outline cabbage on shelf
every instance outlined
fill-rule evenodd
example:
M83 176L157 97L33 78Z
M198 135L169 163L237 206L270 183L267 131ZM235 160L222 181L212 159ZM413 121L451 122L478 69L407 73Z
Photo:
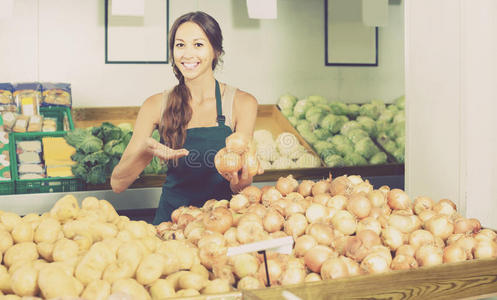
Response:
M374 165L387 163L388 157L385 151L395 158L399 163L404 163L405 141L405 100L404 95L387 104L381 100L376 99L364 104L346 103L336 100L328 101L323 96L313 95L300 99L288 93L281 96L278 101L278 106L283 114L296 129L303 138L312 146L329 167L340 166ZM328 142L333 144L333 148L326 145L322 142Z

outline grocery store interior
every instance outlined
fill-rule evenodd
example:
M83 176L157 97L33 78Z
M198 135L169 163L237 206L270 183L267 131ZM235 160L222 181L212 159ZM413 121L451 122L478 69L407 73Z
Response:
M254 175L252 186L260 188L276 186L281 177L293 176L298 184L310 180L317 182L342 176L368 183L371 189L401 190L412 201L424 197L433 199L432 204L447 198L463 219L477 219L483 229L497 229L497 157L497 84L497 2L492 0L417 0L211 0L94 0L90 1L26 0L5 0L0 6L0 36L4 42L0 50L0 147L2 159L0 170L0 226L3 212L11 212L20 216L50 212L58 200L70 194L80 202L87 197L107 200L119 215L152 223L168 170L158 159L154 160L128 189L120 193L112 192L110 176L131 137L138 110L149 96L174 88L178 81L173 72L168 38L173 21L187 12L202 11L216 19L222 31L224 53L213 74L217 80L253 95L259 104L253 140L260 166L264 166L264 174ZM492 282L479 289L457 292L442 291L433 297L487 299L497 292L497 285ZM86 129L92 139L98 138L105 161L89 156L97 151L72 143L78 138L75 129ZM317 295L303 282L302 287L288 290L298 295ZM281 299L268 291L249 299ZM483 264L473 266L475 277L482 276ZM497 257L497 240L494 236L491 248L493 258ZM35 147L40 149L34 158L27 155ZM30 295L49 296L43 289ZM289 139L294 142L289 149L284 142ZM0 282L0 294L7 293ZM110 131L120 137L112 139Z

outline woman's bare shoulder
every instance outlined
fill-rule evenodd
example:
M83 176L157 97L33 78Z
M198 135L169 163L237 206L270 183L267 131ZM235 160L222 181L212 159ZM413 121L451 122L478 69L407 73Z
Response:
M243 110L244 109L257 108L258 103L257 102L256 98L251 94L247 92L237 89L235 95L235 105L242 109Z
M161 110L163 98L163 93L157 93L147 98L143 103L140 109L140 113L141 115L145 115L146 117L151 119L154 123L158 124L160 120L161 116Z

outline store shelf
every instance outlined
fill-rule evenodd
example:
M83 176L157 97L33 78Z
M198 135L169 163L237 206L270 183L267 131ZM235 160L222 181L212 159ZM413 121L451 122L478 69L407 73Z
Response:
M266 170L263 175L258 175L254 177L254 182L270 182L275 181L281 176L287 176L291 174L297 179L315 179L328 178L330 171L333 177L344 175L360 175L364 177L381 176L404 176L404 164L390 163L392 164L345 167L340 167L328 168L322 161L322 167L316 168ZM123 122L127 122L134 124L140 107L94 107L82 108L72 108L72 116L76 128L81 128L100 125L104 121L110 122L116 125ZM259 105L255 129L266 129L272 132L274 137L285 131L295 134L302 145L309 151L315 154L312 148L300 135L296 130L281 113L275 105ZM137 179L130 188L161 187L165 180L165 175L147 175ZM110 184L108 182L104 184L86 186L88 190L101 190L110 189Z

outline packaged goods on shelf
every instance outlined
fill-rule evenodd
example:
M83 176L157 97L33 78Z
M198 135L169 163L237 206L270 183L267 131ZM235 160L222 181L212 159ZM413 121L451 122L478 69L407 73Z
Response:
M33 82L31 83L18 83L14 85L14 92L13 94L17 105L20 109L19 110L22 115L30 116L39 114L39 110L41 99L41 84L37 82Z
M18 115L15 122L14 126L12 129L13 132L23 133L27 131L27 129L29 121L30 116L22 115Z
M28 125L27 130L27 132L37 132L42 131L42 127L43 117L39 115L32 115L34 116L30 116Z
M11 139L16 146L10 151L18 154L14 156L13 164L16 166L13 170L13 178L15 182L15 193L19 194L32 193L60 192L79 191L84 189L83 182L74 176L70 167L76 163L71 158L71 154L75 153L75 149L67 144L64 138L66 132L58 131L43 133L39 132L17 133L13 133ZM37 164L40 166L35 166L31 164Z
M71 107L72 103L71 89L71 85L68 83L42 83L42 99L41 106L62 106Z
M13 96L14 86L10 83L0 83L0 112L9 111L13 112L17 111L17 106L15 100Z

